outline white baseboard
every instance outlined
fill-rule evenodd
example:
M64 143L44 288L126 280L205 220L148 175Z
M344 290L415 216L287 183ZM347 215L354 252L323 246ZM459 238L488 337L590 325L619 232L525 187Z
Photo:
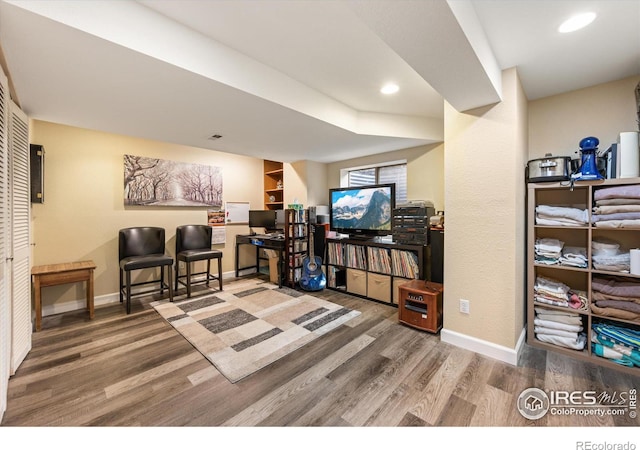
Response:
M43 317L59 314L72 311L82 310L86 309L86 298L82 298L62 303L58 303L50 305L43 305L42 312ZM115 303L119 303L119 293L115 292L98 296L94 296L94 307L96 308ZM235 277L235 271L223 272L223 280ZM137 288L141 290L145 288ZM132 290L135 294L135 289Z
M518 340L514 349L483 340L446 329L441 329L440 336L441 341L493 358L517 367L520 353L524 345L526 333L526 328L523 328Z

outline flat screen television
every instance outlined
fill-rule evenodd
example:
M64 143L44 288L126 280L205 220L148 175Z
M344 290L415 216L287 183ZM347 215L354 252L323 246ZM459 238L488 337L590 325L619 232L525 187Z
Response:
M251 229L258 228L264 228L268 231L275 230L276 228L276 211L272 210L249 210L249 226Z
M392 234L392 213L395 206L395 183L390 184L380 184L355 187L330 189L330 229L338 233L347 234L352 237L371 237Z

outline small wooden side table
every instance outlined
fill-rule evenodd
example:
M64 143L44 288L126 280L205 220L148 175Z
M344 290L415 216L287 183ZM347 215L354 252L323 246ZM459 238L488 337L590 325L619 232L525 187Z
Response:
M442 327L443 311L443 284L421 280L413 280L407 283L399 285L399 301L398 305L399 315L399 322L421 330L433 333L438 333Z
M84 261L33 266L31 272L34 284L35 296L36 324L36 331L40 331L42 319L41 288L45 287L78 282L86 281L87 285L86 289L87 309L89 312L90 319L94 319L94 270L96 266L92 260Z

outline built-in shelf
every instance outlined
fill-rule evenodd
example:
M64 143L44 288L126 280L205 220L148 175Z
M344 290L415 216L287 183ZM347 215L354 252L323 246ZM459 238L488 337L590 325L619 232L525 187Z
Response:
M284 182L283 177L284 173L283 168L283 162L264 160L264 209L273 210L281 210L284 206Z

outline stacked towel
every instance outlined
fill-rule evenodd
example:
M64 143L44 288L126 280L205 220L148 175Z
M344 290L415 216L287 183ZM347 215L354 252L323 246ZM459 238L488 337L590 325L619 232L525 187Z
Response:
M599 241L594 240L592 243L592 257L593 267L598 270L603 270L617 272L623 272L628 273L630 269L630 252L625 250L621 249L619 244L611 242Z
M548 265L559 265L583 268L587 268L588 264L586 248L573 246L565 246L563 241L551 238L537 238L534 247L535 261L536 263Z
M559 281L547 278L541 276L537 276L534 285L534 301L551 305L567 307L569 306L569 295L570 287Z
M591 347L594 354L611 360L616 363L631 367L636 366L640 367L640 331L634 330L630 328L604 323L594 323L592 326Z
M555 310L539 307L535 308L536 315L534 319L534 331L536 338L540 341L567 348L578 350L583 350L586 344L586 335L583 331L583 326L582 317L578 314L566 311Z
M564 246L562 249L562 255L559 261L560 265L567 266L582 268L588 268L586 248L582 247Z
M537 276L534 285L534 301L550 305L585 310L587 303L587 297L586 292L573 289L559 281L541 276Z
M535 262L543 264L552 265L559 264L562 253L562 249L565 243L557 239L545 238L537 238L534 246L535 258Z
M539 225L564 226L585 226L588 222L588 210L583 210L572 207L542 205L538 205L536 208L536 224Z
M594 195L595 205L591 219L592 223L599 228L613 228L640 227L640 185L624 185L594 190Z
M628 320L636 320L640 319L640 282L616 277L594 277L591 284L592 290L592 299L591 308L592 312L600 316L611 317Z

